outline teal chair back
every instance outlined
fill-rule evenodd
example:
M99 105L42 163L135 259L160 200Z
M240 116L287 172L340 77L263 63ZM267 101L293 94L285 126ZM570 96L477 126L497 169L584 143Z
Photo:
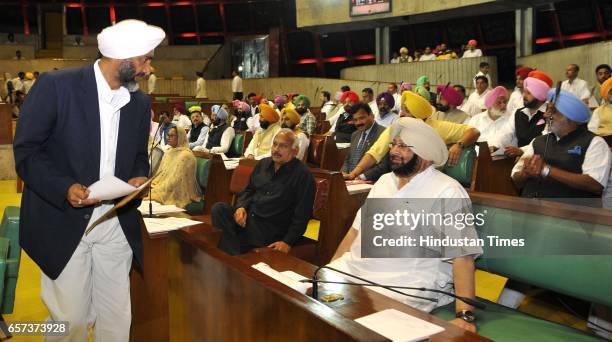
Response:
M464 148L457 163L453 166L445 165L443 169L443 172L456 180L465 187L469 188L472 186L473 174L476 162L476 151L474 147Z
M244 151L244 140L245 138L243 133L237 133L234 138L228 152L228 157L239 157L243 155Z
M2 223L0 225L0 237L5 241L0 244L0 257L6 255L4 259L6 270L3 278L0 279L4 279L4 286L1 299L1 303L2 313L7 314L13 312L18 274L21 254L21 248L19 242L19 208L14 206L5 207ZM5 245L8 240L8 246Z
M209 174L210 164L210 159L196 157L196 179L201 190L202 194L204 194L207 186ZM185 209L188 213L193 215L202 214L204 207L204 200L201 200L197 202L192 202L187 205Z
M588 223L539 214L529 213L482 205L474 205L474 212L486 212L487 218L483 226L477 227L479 236L498 236L502 238L520 237L524 238L525 246L520 248L521 254L514 253L506 257L493 254L494 250L486 242L483 248L484 255L476 260L478 268L529 284L578 298L612 307L612 257L608 255L587 255L592 251L610 251L612 247L612 225ZM551 251L551 248L558 248L555 255L542 255L543 250ZM574 255L567 255L568 251L575 251Z

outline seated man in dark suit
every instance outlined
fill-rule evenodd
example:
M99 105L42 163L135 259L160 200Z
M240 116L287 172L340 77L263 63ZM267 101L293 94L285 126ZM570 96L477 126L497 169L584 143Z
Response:
M254 248L268 247L287 253L304 233L311 217L315 193L314 178L306 166L296 158L299 142L294 132L288 129L281 129L275 136L272 146L272 156L259 161L249 179L248 185L239 195L235 208L226 203L217 203L212 207L212 225L224 231L218 248L232 255L245 253Z
M351 144L343 165L341 171L345 176L351 172L359 162L364 155L374 143L385 128L377 123L376 123L374 115L369 104L362 102L356 104L351 108L350 113L352 116L354 124L357 129L351 136Z

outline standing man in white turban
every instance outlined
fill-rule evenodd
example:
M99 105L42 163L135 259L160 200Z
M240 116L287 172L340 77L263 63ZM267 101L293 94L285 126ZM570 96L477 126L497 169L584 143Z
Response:
M437 132L424 121L413 118L402 118L390 127L392 140L389 154L392 172L385 174L377 181L369 192L368 199L386 199L403 203L418 202L422 199L452 200L446 203L457 204L466 209L469 202L469 195L456 180L435 169L446 164L448 156L447 147ZM433 257L393 257L394 253L390 248L384 253L390 257L370 258L363 255L365 250L361 234L367 235L374 229L372 225L362 225L362 210L367 218L367 203L357 213L352 226L337 249L330 266L380 284L392 286L409 286L424 287L444 291L453 291L461 297L475 298L474 258L482 253L482 247L464 247L447 257L452 263L446 263L445 259ZM454 300L450 297L430 292L415 293L410 291L404 292L434 299L434 301L427 301L401 295L385 290L380 290L381 293L411 306L428 312L439 306L450 304ZM473 308L464 302L456 301L455 308L457 314L452 323L470 331L476 332ZM463 237L476 237L474 227L469 225L457 233ZM443 216L462 209L450 205L440 211ZM384 202L392 207L395 202ZM403 249L411 249L413 246L404 246Z
M136 201L126 206L85 235L86 227L114 206L112 202L101 202L91 196L87 187L101 178L114 175L134 186L139 186L146 181L149 171L147 148L151 107L148 97L139 90L136 80L150 73L153 50L166 36L162 29L137 20L125 20L103 30L98 36L98 47L103 57L92 65L42 74L31 90L23 107L14 142L14 150L17 172L26 184L22 200L20 227L20 241L25 251L42 268L41 294L53 321L67 321L69 325L68 335L56 338L62 341L86 341L93 326L93 341L128 341L131 321L129 274L133 258L142 266L142 246Z

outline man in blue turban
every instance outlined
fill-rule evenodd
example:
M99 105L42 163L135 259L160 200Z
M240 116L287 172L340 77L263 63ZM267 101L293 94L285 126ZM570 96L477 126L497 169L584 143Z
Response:
M590 111L580 99L571 93L564 91L558 93L553 89L548 92L547 97L548 104L545 116L548 126L549 134L536 137L529 145L524 147L524 153L522 157L512 170L512 177L516 184L522 188L521 196L528 197L555 198L600 198L609 178L610 166L610 155L608 146L604 139L587 130L587 124L591 116Z

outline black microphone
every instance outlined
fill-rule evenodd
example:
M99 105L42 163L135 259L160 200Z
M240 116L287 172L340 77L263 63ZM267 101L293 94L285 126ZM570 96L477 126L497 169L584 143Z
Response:
M149 154L149 160L150 164L149 177L150 179L152 176L152 153L155 148L160 144L162 139L160 138L158 142L156 142L157 135L161 128L162 124L163 123L158 123L158 126L154 134L153 138L153 142L150 149ZM151 195L152 191L152 187L153 186L149 185L149 213L147 217L151 218L156 217L153 215L152 204L152 200Z
M401 294L411 297L428 300L434 302L438 302L438 299L413 295L412 295L396 290L399 289L404 289L440 293L454 298L482 310L486 309L486 305L478 300L462 296L457 295L451 292L441 290L422 287L395 286L379 284L357 276L336 269L328 266L320 266L315 272L312 279L301 280L304 282L310 282L313 284L312 291L312 296L314 299L318 299L318 283L324 283L339 284L355 286L361 286L380 287ZM334 271L365 282L367 283L358 283L348 282L332 281L318 280L316 276L318 271L323 268L329 269Z

